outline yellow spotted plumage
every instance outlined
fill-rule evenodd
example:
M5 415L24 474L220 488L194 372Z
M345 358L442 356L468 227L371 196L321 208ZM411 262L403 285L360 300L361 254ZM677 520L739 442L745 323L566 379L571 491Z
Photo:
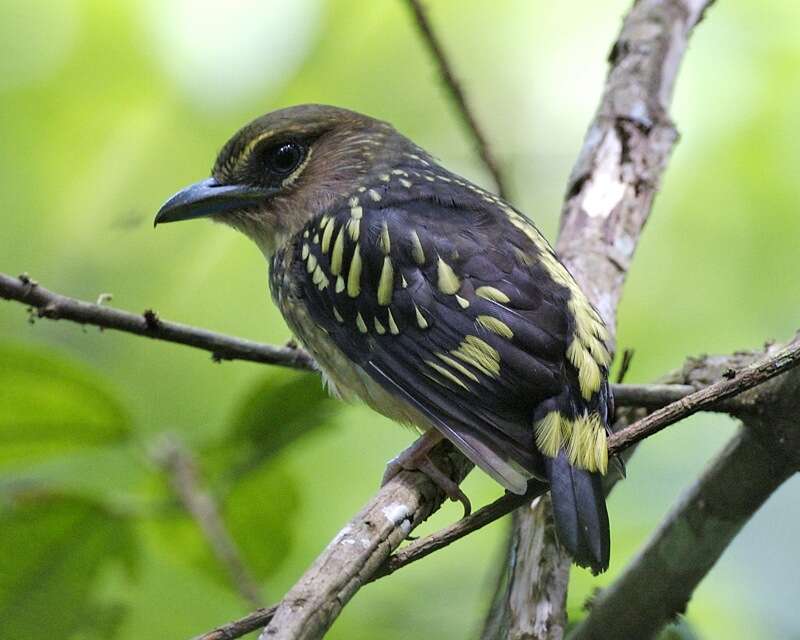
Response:
M434 158L384 123L345 110L311 105L272 113L247 126L225 146L215 166L213 181L237 192L242 211L230 205L212 215L251 236L269 259L271 292L288 323L319 364L331 388L344 399L360 398L392 419L439 431L485 472L512 491L523 493L530 478L551 480L560 538L580 563L601 569L608 563L608 530L600 477L608 468L607 438L613 404L608 383L611 335L594 307L536 227L507 202L443 168ZM286 163L257 176L252 171L280 151ZM254 193L270 194L254 202Z

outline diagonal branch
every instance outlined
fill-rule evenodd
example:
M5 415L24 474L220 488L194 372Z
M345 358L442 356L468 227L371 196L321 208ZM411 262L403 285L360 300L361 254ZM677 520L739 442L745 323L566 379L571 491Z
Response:
M422 40L424 41L437 64L442 81L450 93L456 105L460 116L473 138L482 161L490 173L496 185L498 194L506 200L509 196L505 179L491 150L488 141L473 112L459 82L456 78L449 60L443 49L438 37L434 32L421 0L407 0L413 15Z
M229 640L253 631L271 620L279 606L286 611L286 618L293 627L293 631L280 627L280 621L271 622L271 638L319 638L357 588L394 572L497 520L542 494L547 487L533 482L524 496L507 494L471 515L431 535L411 543L392 555L392 551L415 526L439 507L441 496L427 506L426 492L435 490L425 476L415 473L403 475L414 479L419 496L413 497L404 483L393 489L385 486L357 516L328 547L298 584L304 587L293 595L295 606L288 604L286 599L279 605L258 611L201 636L197 640ZM637 421L614 435L609 442L609 453L618 454L638 441L696 412L753 389L770 380L780 381L781 374L800 365L800 336L783 348L774 348L765 359L753 356L745 363L736 357L721 359L715 373L693 383L708 385L696 391L693 385L670 385L683 389L685 395L666 407ZM750 414L761 411L761 403L773 403L771 398L743 396L727 406L738 414ZM395 522L392 531L387 532L386 523L373 531L366 525L378 510L386 516L386 504L391 504L393 513L407 513L406 517ZM541 529L530 534L543 535ZM350 563L345 570L342 561ZM345 539L344 548L338 541Z
M242 597L254 606L260 606L263 601L258 585L246 566L236 544L225 525L216 502L202 482L195 458L190 450L180 441L171 437L165 437L153 451L152 458L168 475L172 488L183 506L195 521L217 559L227 572L233 585Z

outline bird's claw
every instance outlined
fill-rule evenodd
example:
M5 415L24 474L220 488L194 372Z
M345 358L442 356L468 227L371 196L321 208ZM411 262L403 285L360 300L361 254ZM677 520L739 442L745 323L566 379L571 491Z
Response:
M436 466L430 458L426 456L410 459L405 458L400 454L388 462L382 479L381 486L385 485L401 471L416 471L424 473L451 501L462 503L464 511L462 519L470 515L472 509L470 500L457 484Z

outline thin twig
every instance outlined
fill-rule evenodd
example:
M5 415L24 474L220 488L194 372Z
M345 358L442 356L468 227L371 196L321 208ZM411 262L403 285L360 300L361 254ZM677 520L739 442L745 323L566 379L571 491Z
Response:
M152 457L167 473L171 484L182 505L195 521L217 559L227 572L236 590L251 604L257 607L264 604L257 584L247 568L236 544L226 527L215 500L202 482L195 458L185 445L173 437L165 436L154 450Z
M129 333L154 339L187 345L210 352L215 360L243 360L266 364L274 364L299 369L311 370L315 367L312 358L302 349L263 344L240 338L223 335L206 330L160 319L156 313L151 310L136 314L62 295L48 290L26 276L14 277L0 273L0 298L17 301L36 309L36 317L54 320L62 319Z
M611 437L609 444L609 454L617 454L642 439L703 409L719 403L723 398L730 398L763 383L800 364L800 337L783 349L769 355L764 359L739 370L733 378L711 384L697 391L691 385L659 385L682 389L684 395L666 407L635 422ZM526 495L507 494L469 516L437 532L409 544L386 559L369 578L364 579L359 586L386 576L439 550L510 513L543 493L547 489L544 485L532 482ZM196 640L231 640L252 631L271 620L272 608L257 611L239 620L232 622L201 636Z
M432 56L437 63L442 81L450 93L456 105L461 118L473 137L480 157L495 182L498 194L505 200L509 196L505 179L485 136L462 89L460 82L456 78L449 60L443 49L438 37L434 32L426 12L420 0L407 0L422 39L428 47Z

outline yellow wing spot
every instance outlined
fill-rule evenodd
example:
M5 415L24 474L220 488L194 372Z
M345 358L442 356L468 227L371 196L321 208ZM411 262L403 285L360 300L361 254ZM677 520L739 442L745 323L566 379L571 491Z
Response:
M390 308L388 311L388 322L390 333L393 335L398 335L400 332L392 313Z
M304 261L305 260L309 257L310 249L309 245L307 243L303 243L301 251L301 257Z
M570 344L567 350L567 357L576 369L578 373L578 379L582 397L586 400L591 399L592 395L599 390L602 383L602 375L599 366L590 353L583 345L577 337Z
M390 175L385 173L379 175L379 179L384 182L389 182L390 180Z
M379 241L379 245L382 251L385 255L389 255L391 248L391 238L389 232L388 225L385 220L382 224L381 234Z
M405 178L400 178L399 181L402 186L406 188L410 188L412 186L412 182L409 180Z
M410 238L412 243L412 256L414 260L419 266L423 266L426 260L423 248L419 237L416 231L411 230L410 234Z
M387 306L391 304L394 285L394 271L391 259L387 254L384 259L379 280L377 295L378 303L383 306Z
M440 257L438 257L437 265L438 287L441 292L449 295L457 293L460 288L461 283L451 266Z
M344 248L344 236L345 234L344 225L338 230L332 253L330 267L331 273L338 276L341 272ZM330 227L334 227L333 223Z
M336 278L335 291L336 293L340 293L344 291L345 287L345 282L342 276L340 275Z
M320 237L318 233L315 233L312 239L312 242L315 244L319 244L320 240Z
M370 197L374 202L378 202L382 199L380 194L374 189L368 189L368 194Z
M360 232L360 218L352 218L348 221L347 226L348 232L350 237L353 242L357 242L359 238Z
M331 223L326 225L323 232L321 243L321 251L326 254L329 252L330 246L333 234L335 228L335 224Z
M408 284L406 279L404 275L401 274L401 285L404 289L408 287Z
M536 444L541 453L549 457L556 457L562 445L562 423L564 420L563 416L557 411L553 411L548 413L534 425Z
M333 305L333 312L334 316L337 321L338 322L343 324L344 320L337 308Z
M374 324L376 332L380 335L384 335L386 331L385 327L384 326L379 320L376 316L374 319Z
M513 338L513 332L507 324L495 317L486 315L478 315L476 319L476 323L487 330L507 339Z
M310 233L308 229L306 229L303 234L303 237L306 239L308 239L310 235Z
M600 427L596 430L594 443L595 465L596 469L603 475L607 474L608 462L608 453L607 434L601 423Z
M428 320L424 316L415 302L414 306L417 324L421 330L427 329L429 325Z
M465 309L469 307L469 301L466 299L458 295L455 296L455 297L458 303L461 307L463 309Z
M476 295L487 300L502 304L506 304L511 300L503 291L491 286L480 286L475 291Z
M434 182L435 178L431 175L424 175L424 177L427 181L432 182Z
M450 352L453 356L474 367L485 375L492 377L498 376L500 371L500 357L498 351L477 336L467 335L458 348Z
M390 172L394 175L401 176L406 176L408 175L406 171L399 169L394 169Z
M348 204L351 208L355 207L359 205L359 198L354 196L349 199Z
M454 374L446 368L431 360L425 360L424 362L435 371L445 378L467 390L469 390L468 386Z
M312 278L313 283L317 286L319 290L323 290L329 285L329 281L327 277L321 267L317 265L314 270Z
M479 381L478 377L463 365L459 362L444 353L436 352L435 355L449 366L475 382Z
M358 312L356 318L356 325L358 329L361 333L367 333L368 329L360 312Z
M325 230L327 226L330 222L331 220L330 216L326 215L323 215L320 220L319 227L321 230Z
M317 265L317 259L314 254L310 254L307 258L306 263L307 272L310 274L313 272Z
M358 188L358 192L363 193L365 192L367 188L365 186L361 186Z
M360 282L362 266L360 251L360 247L358 243L356 243L350 265L347 281L347 292L350 297L354 298L358 296L360 292Z

